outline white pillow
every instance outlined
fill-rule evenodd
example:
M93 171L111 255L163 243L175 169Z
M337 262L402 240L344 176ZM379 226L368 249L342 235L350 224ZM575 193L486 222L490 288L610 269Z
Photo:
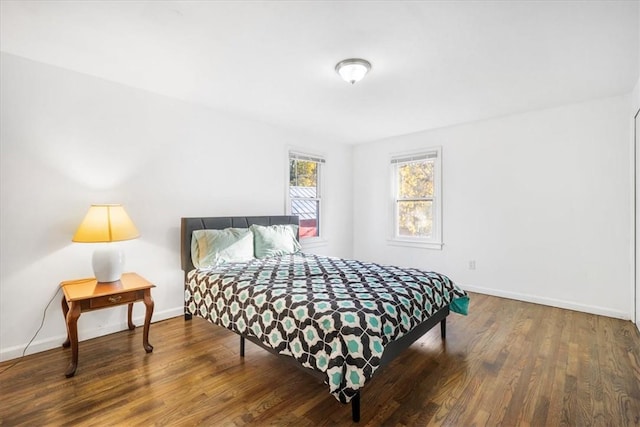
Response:
M268 227L257 225L251 225L250 228L254 235L254 240L255 258L261 258L290 254L297 252L302 248L296 238L298 227L297 225L289 224L287 225L273 225Z
M249 229L243 228L228 228L223 230L214 230L212 229L196 230L192 232L191 253L193 265L197 268L211 268L227 262L244 262L252 260L254 251L253 242L253 234Z

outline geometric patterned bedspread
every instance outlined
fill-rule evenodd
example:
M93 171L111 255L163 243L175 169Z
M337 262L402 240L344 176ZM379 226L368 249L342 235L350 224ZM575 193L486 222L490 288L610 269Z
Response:
M188 275L185 290L185 310L242 335L253 336L279 353L293 357L303 366L324 373L331 393L343 403L347 403L370 378L378 367L386 345L404 335L448 303L452 311L466 314L468 295L448 278L437 273L320 256L298 252L292 255L259 259L244 263L228 263L211 270L193 270Z

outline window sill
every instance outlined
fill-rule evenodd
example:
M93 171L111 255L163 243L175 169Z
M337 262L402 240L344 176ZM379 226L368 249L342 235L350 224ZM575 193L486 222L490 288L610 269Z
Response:
M301 245L303 249L320 247L328 245L328 241L322 238L317 237L315 238L302 239L300 242L300 246Z
M444 243L440 242L428 242L415 239L400 239L396 238L394 239L388 239L387 241L388 245L395 246L411 247L416 248L429 249L438 250L442 250Z

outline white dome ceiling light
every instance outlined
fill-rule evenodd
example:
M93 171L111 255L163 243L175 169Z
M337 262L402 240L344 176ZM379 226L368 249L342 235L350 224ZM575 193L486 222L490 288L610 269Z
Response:
M367 60L356 58L351 58L340 61L336 66L335 69L342 79L349 83L353 84L363 79L367 73L371 69L371 65Z

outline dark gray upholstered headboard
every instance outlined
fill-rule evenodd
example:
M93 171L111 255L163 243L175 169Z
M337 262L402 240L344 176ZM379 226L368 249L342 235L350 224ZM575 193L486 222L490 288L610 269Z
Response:
M237 217L205 217L181 218L181 262L182 270L186 273L194 269L191 258L191 245L192 233L194 230L207 229L223 229L231 227L238 228L247 228L252 224L267 226L271 225L290 224L300 225L298 216L239 216Z

